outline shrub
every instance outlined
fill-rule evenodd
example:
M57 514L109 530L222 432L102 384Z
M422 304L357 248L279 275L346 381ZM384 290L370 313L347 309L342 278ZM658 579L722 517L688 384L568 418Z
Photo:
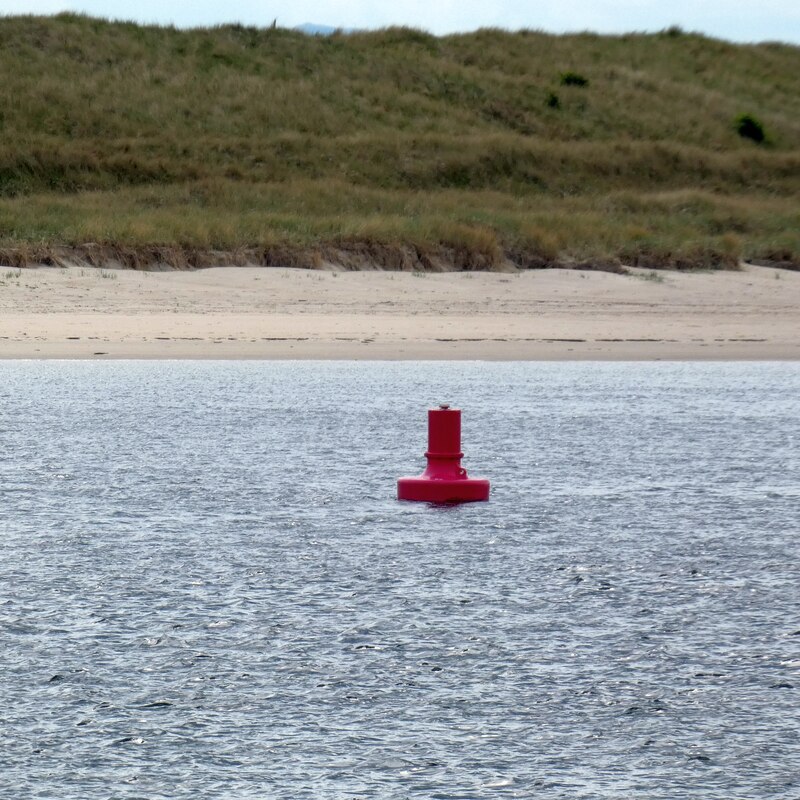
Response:
M550 92L546 100L546 104L548 108L555 109L560 108L560 100L557 94Z
M583 87L587 86L589 82L588 79L576 72L569 71L561 74L561 84L567 86L574 86Z
M742 138L746 138L758 143L762 143L766 137L763 125L757 118L749 114L743 114L735 119L735 126L738 133Z

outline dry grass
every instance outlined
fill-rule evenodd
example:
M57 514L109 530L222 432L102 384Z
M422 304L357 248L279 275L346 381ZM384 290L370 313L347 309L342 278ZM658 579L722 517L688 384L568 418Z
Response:
M75 256L93 263L109 259L140 267L159 262L188 267L215 261L317 265L333 260L356 269L372 263L395 269L494 268L511 261L529 267L588 262L613 269L620 262L648 267L734 267L741 258L800 265L800 48L781 45L738 46L694 35L566 36L490 31L440 38L403 28L329 38L235 26L189 31L108 22L76 16L0 18L0 260L13 264ZM739 138L732 122L743 112L760 118L769 138L762 146ZM588 86L561 86L562 73L585 75ZM548 106L549 95L558 94L558 109Z

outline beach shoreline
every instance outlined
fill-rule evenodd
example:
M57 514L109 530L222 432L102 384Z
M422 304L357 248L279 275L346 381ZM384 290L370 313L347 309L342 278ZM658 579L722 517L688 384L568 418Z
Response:
M800 360L800 273L748 266L739 271L689 273L639 270L626 275L580 270L542 270L513 273L466 272L450 273L356 272L250 267L213 268L188 272L146 272L79 267L0 270L0 359L259 359L388 360Z

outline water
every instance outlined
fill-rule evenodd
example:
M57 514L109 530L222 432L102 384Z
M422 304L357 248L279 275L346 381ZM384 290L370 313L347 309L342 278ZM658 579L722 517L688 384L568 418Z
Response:
M119 362L6 362L0 370L0 796L12 798L726 798L800 797L800 434L800 364L479 364ZM395 477L423 469L426 407L443 399L464 407L465 466L494 480L491 503L449 508L395 502Z

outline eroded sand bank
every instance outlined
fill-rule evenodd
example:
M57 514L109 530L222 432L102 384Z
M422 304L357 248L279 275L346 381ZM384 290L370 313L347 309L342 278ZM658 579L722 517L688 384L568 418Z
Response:
M800 359L800 273L750 266L739 272L614 274L557 270L516 273L471 273L417 274L382 272L338 272L267 268L222 268L188 272L153 272L46 267L16 271L0 267L0 358L190 358L439 359Z

